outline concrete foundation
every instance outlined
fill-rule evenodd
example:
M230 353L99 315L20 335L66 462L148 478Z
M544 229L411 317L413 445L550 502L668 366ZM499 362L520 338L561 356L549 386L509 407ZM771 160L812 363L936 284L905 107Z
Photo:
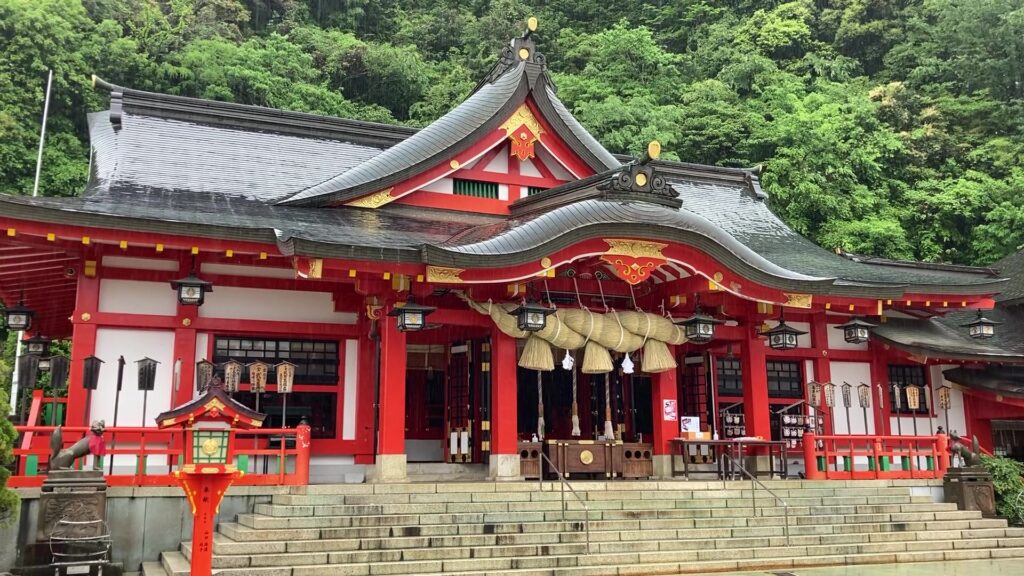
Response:
M519 454L491 454L489 458L489 470L488 479L499 481L516 480L521 480L520 462L520 458Z
M660 479L672 479L672 467L673 455L653 455L652 458L654 477Z
M402 482L408 480L407 467L407 458L405 454L389 454L376 456L376 465L367 468L367 482Z

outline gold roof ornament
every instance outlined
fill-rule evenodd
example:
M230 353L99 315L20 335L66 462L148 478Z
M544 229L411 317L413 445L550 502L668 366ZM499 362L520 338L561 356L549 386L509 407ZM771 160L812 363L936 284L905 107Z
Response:
M660 142L656 140L652 140L647 147L647 153L648 157L652 160L657 160L660 156L661 151L661 147Z
M536 32L538 25L538 19L531 16L527 21L527 27L530 32Z

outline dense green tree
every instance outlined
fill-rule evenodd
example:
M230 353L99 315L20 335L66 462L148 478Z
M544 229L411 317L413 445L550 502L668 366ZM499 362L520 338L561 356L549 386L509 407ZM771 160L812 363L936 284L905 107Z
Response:
M563 100L595 136L615 152L640 153L651 138L661 140L667 157L709 164L763 167L762 181L774 210L801 232L825 246L878 255L983 264L1018 248L1024 216L1024 0L626 0L612 3L593 0L55 0L0 0L0 191L27 194L31 189L47 68L55 72L41 190L46 195L74 195L83 188L88 160L85 111L102 108L103 94L90 88L90 74L129 87L378 121L424 126L466 98L511 36L522 32L528 15L540 17L537 40L548 61Z

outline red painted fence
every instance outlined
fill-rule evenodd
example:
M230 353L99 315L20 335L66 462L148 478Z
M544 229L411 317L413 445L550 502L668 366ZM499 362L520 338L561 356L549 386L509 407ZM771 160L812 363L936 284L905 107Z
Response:
M170 475L184 460L184 451L192 449L191 431L187 429L163 429L140 427L111 427L104 431L107 453L102 462L108 484L112 486L178 486ZM306 485L309 479L310 443L310 427L302 425L295 428L243 430L230 429L228 449L235 463L245 474L235 485ZM37 487L42 485L50 456L50 440L54 426L31 425L15 427L20 437L14 450L17 474L11 477L7 483L8 487ZM90 430L84 426L64 426L62 430L63 447L70 447ZM38 422L41 402L52 402L35 391L29 422ZM88 456L80 466L92 466L92 457Z
M934 479L943 477L949 466L948 437L944 435L926 436L870 436L866 435L820 436L808 432L803 437L806 478L814 479Z

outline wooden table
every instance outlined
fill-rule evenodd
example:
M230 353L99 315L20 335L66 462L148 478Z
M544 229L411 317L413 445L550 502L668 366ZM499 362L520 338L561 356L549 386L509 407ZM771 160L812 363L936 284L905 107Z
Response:
M698 453L700 446L708 446L713 459L717 465L718 479L744 479L743 473L734 466L733 459L740 460L744 457L746 448L767 448L769 460L769 478L774 477L777 472L775 466L775 452L779 454L782 468L778 471L783 479L788 476L787 443L783 441L749 440L730 439L722 440L687 439L675 438L670 441L673 448L672 453L672 475L676 476L679 471L676 467L674 455L678 454L682 456L683 464L682 477L689 480L689 468L690 460L688 447L693 446L698 447ZM723 454L730 456L730 458L722 458Z

